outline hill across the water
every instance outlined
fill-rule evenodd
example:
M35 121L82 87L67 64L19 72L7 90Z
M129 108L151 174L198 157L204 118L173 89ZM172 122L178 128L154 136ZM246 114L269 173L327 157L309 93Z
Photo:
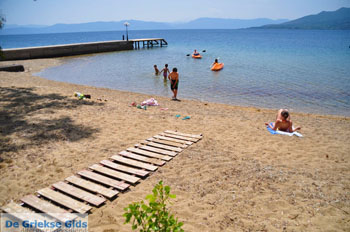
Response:
M350 30L350 8L341 8L335 11L323 11L316 15L311 15L307 16L294 20L282 23L281 24L267 25L258 28L269 29L307 29L330 30Z

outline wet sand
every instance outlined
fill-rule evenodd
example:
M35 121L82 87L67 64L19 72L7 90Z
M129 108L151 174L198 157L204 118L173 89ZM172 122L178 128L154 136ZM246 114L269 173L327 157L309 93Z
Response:
M158 180L163 180L177 196L171 207L172 212L183 222L185 231L348 231L350 227L350 117L319 115L291 112L294 125L302 127L303 138L269 134L263 123L275 119L277 110L261 109L187 100L176 102L168 98L51 81L31 75L44 68L61 64L61 59L40 59L13 62L1 62L2 65L15 63L25 65L26 72L20 73L0 72L0 157L5 160L0 163L0 206L46 187L143 140L166 130L177 130L181 132L204 135L202 140L186 149L171 161L147 178L99 208L93 209L89 219L89 231L131 231L131 225L124 225L123 208L132 202L139 201L149 194ZM139 103L154 96L162 106L142 110L129 106L132 101ZM78 100L72 95L77 91L91 95L92 99ZM188 120L176 119L176 114L192 117ZM182 94L179 86L179 99Z

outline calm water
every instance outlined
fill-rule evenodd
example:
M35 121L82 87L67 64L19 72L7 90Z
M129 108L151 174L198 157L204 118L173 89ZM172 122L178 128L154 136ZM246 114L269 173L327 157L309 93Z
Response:
M169 88L169 83L163 81L163 76L154 76L153 65L157 64L160 69L168 62L170 68L177 67L180 75L179 91L178 98L195 99L205 101L225 103L234 105L251 106L267 108L279 108L283 107L298 111L314 113L343 115L350 116L350 31L284 30L165 30L161 31L130 31L129 38L140 38L161 37L166 39L169 43L168 47L116 52L73 58L67 58L65 64L42 71L38 75L49 79L68 82L150 94L166 96L170 98L172 94ZM0 44L4 47L20 47L120 39L123 32L91 32L89 33L73 33L40 35L0 36ZM208 68L215 58L225 63L224 69L219 72L213 72ZM201 60L196 60L186 56L194 50L206 50Z

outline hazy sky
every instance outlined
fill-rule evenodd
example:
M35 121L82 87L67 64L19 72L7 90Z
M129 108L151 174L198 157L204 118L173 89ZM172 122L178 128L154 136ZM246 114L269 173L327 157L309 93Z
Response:
M131 19L162 22L170 22L187 21L202 17L231 18L241 19L264 18L278 19L281 18L294 19L311 14L316 14L322 11L332 11L342 7L350 7L350 0L128 0L35 0L0 0L0 13L5 16L7 24L17 24L24 25L31 24L50 25L58 23L77 23L101 21L117 21Z

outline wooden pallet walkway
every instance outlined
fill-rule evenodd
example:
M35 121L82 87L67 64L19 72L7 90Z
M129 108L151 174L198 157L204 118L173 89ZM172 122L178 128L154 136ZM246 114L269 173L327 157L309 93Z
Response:
M89 169L103 174L107 176L114 177L114 178L134 184L138 182L140 179L140 178L127 174L126 174L122 172L116 171L112 169L104 167L103 166L98 164L95 164L91 166L90 165Z
M184 149L188 147L188 145L182 143L178 143L173 141L163 140L155 138L148 138L147 141L152 142L163 145L174 146L172 147L180 148Z
M164 136L177 139L185 141L196 142L199 140L195 138L188 137L177 135L166 133L162 133L159 135ZM191 145L190 143L189 145Z
M165 130L167 131L164 131L164 133L177 135L182 136L188 137L195 138L199 140L202 138L202 134L198 135L188 134L183 133L169 130Z
M52 217L57 219L62 222L71 221L78 217L77 216L64 209L61 208L49 202L37 197L33 195L27 195L21 199L22 202L40 211L41 212L46 214Z
M158 168L158 167L151 164L146 163L137 161L132 159L126 158L122 156L118 155L113 155L115 156L109 157L113 160L122 163L130 165L136 167L152 171L156 171Z
M147 145L147 147L152 147L159 148L165 150L173 151L177 154L181 152L182 152L183 149L178 147L169 146L167 145L161 144L154 142L146 141L146 140L141 142L142 145Z
M116 170L125 172L131 174L133 174L137 176L144 177L148 176L150 172L140 169L130 167L119 164L116 163L108 160L103 160L99 163L105 166Z
M31 215L30 219L33 221L41 222L48 221L52 221L40 214L35 214L35 211L33 211L20 205L13 202L11 202L5 206L1 207L1 210L6 213L9 214L14 217L17 218L22 221L28 220L28 218L26 215L30 214Z
M168 136L164 136L164 134L160 134L162 135L158 135L154 136L154 138L162 140L169 141L182 144L187 145L191 145L194 143L190 141L187 141L179 139L173 138Z
M109 159L103 160L96 164L91 165L88 169L79 171L74 175L68 177L63 181L52 184L51 186L37 191L38 196L32 195L27 195L20 200L25 205L20 205L12 202L2 207L1 210L14 216L19 213L35 213L31 209L44 213L50 217L63 222L76 218L76 215L70 212L87 213L93 208L101 206L108 199L112 199L118 195L120 191L128 190L130 186L138 183L160 167L170 161L186 148L202 139L203 134L189 134L168 130L164 131L164 132L147 139L134 146L120 152L116 155L112 155ZM42 221L46 219L38 214L38 221Z
M103 198L90 193L61 181L52 185L54 188L59 190L67 194L68 195L70 195L87 202L95 206L99 206L105 202L107 200Z
M47 188L42 189L37 191L37 193L44 197L61 205L71 209L79 213L83 214L91 210L93 208L83 203L68 196L53 190L47 187Z
M112 190L105 187L86 180L76 176L71 176L65 179L65 180L70 183L92 192L100 194L105 197L110 198L116 197L119 192L116 190Z
M164 165L167 162L158 159L152 158L147 157L130 152L124 151L123 151L118 154L122 156L144 162L154 164L160 166Z
M146 145L142 146L143 145L136 144L135 147L139 148L139 149L148 151L157 153L168 156L174 157L178 154L177 153L173 151L169 151L162 149L157 148L150 146Z
M147 151L143 149L135 148L127 148L127 151L130 152L131 152L142 155L154 158L157 158L162 160L169 161L173 158L167 155L158 154L153 152Z
M128 188L129 188L129 184L124 183L120 181L107 177L88 170L81 170L83 171L79 171L77 174L88 179L92 180L105 185L116 188L116 189L124 191L125 190Z

